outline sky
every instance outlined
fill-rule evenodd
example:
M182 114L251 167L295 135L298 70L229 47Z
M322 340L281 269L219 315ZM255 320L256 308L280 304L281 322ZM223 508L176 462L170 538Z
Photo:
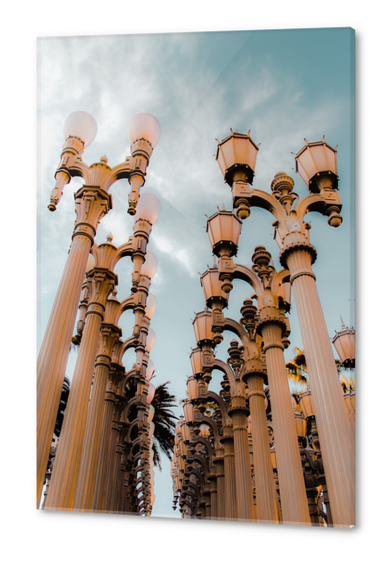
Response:
M81 186L81 180L73 180L67 187L55 213L47 209L63 141L63 123L71 111L88 111L98 123L97 139L84 151L83 160L89 165L106 155L111 168L122 162L131 153L127 131L130 118L145 111L154 115L161 123L161 138L153 153L141 193L153 193L161 201L161 213L153 228L148 247L159 259L158 269L150 287L158 303L151 324L157 336L151 355L156 371L154 385L169 381L169 390L179 401L185 398L187 376L191 374L189 354L196 345L192 324L195 312L203 310L205 303L199 277L214 261L205 228L207 218L224 205L227 210L232 210L231 190L224 181L215 158L217 143L234 131L248 133L259 147L253 188L270 191L270 183L276 173L283 170L295 180L294 191L302 198L308 194L307 187L295 172L293 155L303 147L305 138L312 142L324 138L331 147L338 146L339 193L343 204L341 228L328 227L327 218L312 212L305 220L311 223L310 240L317 250L319 258L313 267L330 338L341 328L340 314L347 326L355 327L354 178L354 64L352 46L352 31L348 28L245 31L127 35L107 35L39 38L37 42L37 121L38 143L37 240L37 352L40 346L70 245L75 218L73 193ZM243 222L236 262L250 267L254 247L263 245L271 252L275 267L279 269L278 248L273 239L272 216L264 210L253 209L250 217ZM101 221L95 241L100 245L111 232L115 246L125 243L132 232L133 220L127 213L128 181L120 180L111 189L114 209ZM164 457L162 473L155 469L155 502L152 516L179 517L172 510L172 491L169 460ZM251 287L236 280L225 315L238 319L243 300L252 294ZM117 297L121 300L130 294L132 264L128 258L119 263L115 270L119 278ZM291 344L284 356L292 358L295 346L303 349L295 306L290 312ZM124 340L132 333L133 319L130 310L120 320ZM224 333L224 341L216 350L216 357L226 361L226 350L233 335ZM71 379L77 355L73 351L69 356L67 376ZM124 365L129 371L135 358L130 350L124 357ZM219 377L215 374L210 389L219 391ZM179 405L176 414L183 413Z

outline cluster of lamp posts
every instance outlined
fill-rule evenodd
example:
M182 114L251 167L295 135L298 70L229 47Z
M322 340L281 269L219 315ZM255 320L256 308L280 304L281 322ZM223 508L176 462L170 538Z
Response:
M254 189L252 185L258 148L249 136L234 131L218 145L216 159L226 182L231 187L234 212L222 209L207 219L207 232L216 262L200 278L207 307L196 315L193 324L197 345L190 354L192 373L187 382L188 397L183 406L184 415L177 424L173 459L171 465L175 510L178 503L183 517L189 517L347 527L354 525L354 429L355 425L354 384L341 384L317 291L312 265L316 258L316 251L309 238L310 225L303 220L307 212L316 211L327 216L329 225L337 228L341 223L336 153L325 141L307 143L295 156L296 170L308 186L310 194L301 201L293 191L294 181L283 172L276 174L271 184L271 193ZM255 247L250 268L235 262L242 222L249 217L252 207L260 207L272 213L275 238L280 249L279 260L284 269L276 271L270 254L263 245ZM290 325L287 314L290 310L291 286L293 291L308 370L308 389L300 394L298 404L290 393L283 351L289 346ZM251 286L254 295L243 302L238 320L225 317L223 312L235 279L243 280ZM343 326L333 341L344 367L355 367L354 330ZM216 358L214 349L223 339L223 332L232 332L239 340L231 340L226 362ZM214 368L222 372L222 380L219 394L208 389Z
M120 165L110 169L105 156L89 167L82 160L83 151L96 137L97 125L93 117L84 112L74 112L67 118L64 128L65 143L55 175L56 183L51 195L49 210L54 211L61 198L64 186L75 176L83 177L84 183L75 195L76 220L68 256L39 354L37 368L37 505L53 510L128 512L150 515L154 501L153 442L153 399L156 389L150 382L154 367L149 355L156 338L150 322L156 306L156 298L148 291L159 260L147 248L152 227L160 212L160 202L154 195L145 193L140 196L150 158L160 136L160 123L150 114L137 114L129 124L131 155ZM99 222L112 208L112 198L109 189L116 181L127 178L130 186L128 213L134 217L133 234L125 244L115 248L111 234L99 247L94 240ZM59 440L53 443L53 436L61 401L68 355L72 341L79 349ZM132 279L131 294L121 302L116 298L118 278L114 271L117 263L128 256L132 261ZM132 336L123 340L118 321L126 310L133 310L134 326ZM136 352L136 362L128 373L122 363L123 354L132 347ZM77 334L72 338L78 308Z
M317 252L309 239L310 224L304 222L305 213L315 211L328 216L328 224L336 228L342 223L335 150L324 141L307 143L295 157L296 169L309 188L310 194L301 201L293 191L293 180L284 173L275 174L269 193L251 188L258 148L249 136L231 131L231 135L219 143L216 157L226 182L231 186L234 211L219 210L207 220L207 232L217 262L200 277L207 307L193 321L197 346L190 355L193 374L187 381L189 398L184 403L184 418L177 422L172 472L175 507L178 502L183 516L301 524L323 524L348 527L354 523L354 391L344 397L312 271ZM66 120L64 131L65 140L48 209L55 211L66 184L77 175L85 182L75 194L76 219L71 245L38 358L37 413L37 504L47 509L151 514L154 501L153 445L153 363L149 356L156 336L149 324L157 301L148 291L157 266L157 257L146 249L152 228L160 210L160 201L149 193L140 194L151 155L160 137L160 123L150 114L135 115L128 128L132 154L122 164L110 169L105 156L89 167L81 160L84 149L94 140L98 126L89 114L75 111ZM269 252L261 245L254 249L251 268L235 263L242 220L248 218L252 207L262 207L274 215L275 238L280 250L281 271L276 272ZM297 412L291 399L283 353L288 344L291 286L294 295L308 368L309 388L300 398ZM134 216L133 236L116 249L111 235L98 247L94 240L100 220L113 207L109 189L117 180L125 178L130 184L128 213ZM52 445L71 341L80 345L58 446ZM243 303L240 320L227 319L223 313L235 278L246 281L255 293ZM133 262L131 295L121 302L117 299L115 265L126 256ZM343 327L333 340L344 364L354 365L354 331ZM240 339L231 341L226 363L215 357L214 349L223 339L222 332L230 331ZM117 321L128 308L134 312L133 334L124 341ZM214 368L223 372L220 394L207 390ZM121 359L130 347L136 351L136 362L127 373ZM78 308L77 334L72 338Z

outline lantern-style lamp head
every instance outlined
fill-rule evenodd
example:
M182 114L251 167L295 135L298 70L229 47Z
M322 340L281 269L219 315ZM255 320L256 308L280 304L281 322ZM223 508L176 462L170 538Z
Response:
M175 427L176 431L176 435L178 436L182 434L182 425L184 422L183 418L182 420L181 418L177 423Z
M345 368L355 368L355 329L346 327L345 326L341 316L341 330L337 333L332 340L338 354L342 363Z
M307 419L315 415L315 412L312 400L312 396L309 388L308 390L301 393L299 397L299 404L306 420Z
M309 143L305 138L305 145L295 156L295 169L307 186L311 193L319 193L323 187L329 187L336 189L338 186L337 163L336 159L337 149L329 146L325 141L325 137L323 135L323 141Z
M219 211L207 219L207 224L206 229L213 252L217 257L224 256L231 257L237 255L238 243L241 230L242 222L232 211L218 210Z
M187 443L188 442L190 441L190 427L186 424L188 423L182 423L182 436L183 442Z
M203 367L202 362L202 351L200 348L196 347L191 351L190 358L192 370L194 376L201 376Z
M80 111L75 111L68 115L65 121L63 132L65 140L70 136L80 138L84 144L85 148L91 144L97 135L98 126L94 118L86 112Z
M198 400L199 396L198 380L193 376L190 376L187 381L187 386L189 397L189 399L193 401Z
M194 422L194 407L192 403L188 401L186 401L183 407L186 423L190 423L189 424Z
M156 255L152 252L148 250L145 259L144 263L142 265L140 274L146 276L151 279L155 274L157 269L158 263L158 259Z
M205 273L201 275L200 280L204 295L206 304L209 308L216 309L221 309L225 308L228 304L228 294L224 292L221 288L223 282L219 278L218 267L208 268L208 269Z
M232 187L233 183L237 181L247 182L251 184L253 180L258 150L258 146L251 140L249 130L247 135L234 132L231 130L231 134L220 142L218 144L216 158L225 181Z
M205 346L209 346L214 347L212 327L212 313L207 310L195 314L195 318L193 324L196 340L199 347Z
M159 200L155 195L148 193L143 193L140 197L137 204L136 208L136 212L133 217L135 222L140 219L147 220L150 224L154 224L160 214L161 204Z

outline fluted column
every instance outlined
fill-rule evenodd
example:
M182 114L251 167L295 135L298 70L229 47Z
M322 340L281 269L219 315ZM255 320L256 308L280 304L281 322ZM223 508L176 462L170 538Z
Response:
M209 476L210 484L210 494L211 514L211 518L213 519L217 519L218 515L217 508L217 479L215 466L213 466L211 470L211 472Z
M110 363L113 347L118 339L120 330L114 326L103 324L101 328L99 347L96 360L93 386L88 410L83 444L80 463L73 508L79 510L91 511L92 507L94 490L96 478L101 434L102 415L109 374Z
M241 521L252 521L254 517L253 494L249 454L249 449L247 427L247 419L249 412L245 405L246 397L242 396L232 396L232 407L228 413L232 419L234 439L235 462L237 519Z
M333 525L348 526L355 524L354 451L352 447L350 424L348 419L342 391L327 329L315 282L315 277L311 270L312 256L309 249L297 248L285 255L290 272L304 349L307 361L310 385L312 394L330 502Z
M116 446L114 468L112 483L112 488L110 504L109 509L111 513L117 512L117 508L119 493L121 482L121 459L124 446L119 442L118 442Z
M225 481L224 485L225 495L225 518L235 520L236 518L236 487L235 464L234 446L233 435L233 431L231 427L229 428L224 427L222 441L224 448L224 465Z
M225 504L224 500L225 496L225 482L224 465L223 450L218 450L220 451L216 451L217 455L214 459L214 463L216 466L216 479L217 497L217 515L218 519L225 519Z
M282 336L282 326L274 322L268 322L261 326L263 338L269 384L277 465L282 511L282 517L283 523L301 524L310 525L310 519L299 449L297 433L283 353Z
M75 194L77 218L69 253L42 343L37 363L37 504L41 494L55 423L73 330L90 248L93 244L98 222L108 211L111 207L110 195L98 188L87 188L83 187Z
M115 410L116 393L115 393L117 380L120 376L121 372L114 368L110 373L108 386L105 395L104 409L101 427L99 452L97 465L97 469L92 509L94 511L104 511L105 498L111 488L108 483L112 481L114 454L117 438L117 427L113 428L112 426Z
M277 496L274 484L272 464L270 457L270 448L266 418L265 395L263 389L263 376L259 373L251 372L246 375L245 379L247 383L250 414L254 469L255 475L257 511L257 519L262 522L278 522Z
M209 519L211 518L211 509L210 488L210 484L208 481L205 485L204 499L205 501L205 517Z
M100 329L104 313L104 306L108 295L114 287L115 275L107 271L100 271L96 267L93 271L92 286L92 293L86 319L86 323L75 368L60 441L58 447L58 451L46 504L46 509L55 509L72 510L82 448L91 386L96 352Z

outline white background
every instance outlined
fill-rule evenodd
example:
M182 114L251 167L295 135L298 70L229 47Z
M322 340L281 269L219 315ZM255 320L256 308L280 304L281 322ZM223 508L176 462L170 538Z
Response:
M385 175L386 157L383 135L386 131L386 59L385 18L380 2L341 4L337 1L327 0L324 4L298 0L292 2L280 0L271 4L240 0L238 4L224 1L186 3L174 1L134 3L112 0L108 3L91 2L61 3L39 0L15 3L2 13L1 52L2 126L1 130L2 180L2 326L2 370L1 441L2 537L0 548L4 560L46 559L55 560L104 560L108 558L155 560L236 559L247 556L274 560L295 559L333 560L352 559L367 555L371 560L384 558L386 449L385 408L386 367L382 359L385 342L385 264L386 248L382 241L387 195ZM36 190L36 37L43 36L154 32L333 27L354 27L356 31L356 122L357 331L357 527L350 531L191 521L132 518L121 516L36 512L35 507L35 414Z

